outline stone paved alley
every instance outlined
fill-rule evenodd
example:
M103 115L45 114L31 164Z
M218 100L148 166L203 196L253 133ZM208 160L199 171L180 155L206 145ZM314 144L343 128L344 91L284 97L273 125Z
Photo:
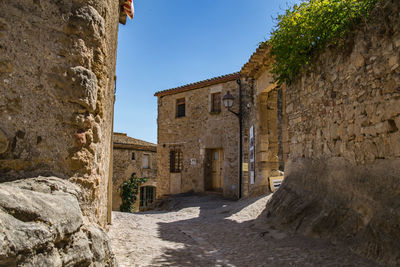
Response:
M266 220L262 212L270 196L265 196L260 198L235 201L224 200L217 196L210 195L206 196L194 195L196 196L180 196L163 204L164 211L154 211L134 214L113 212L113 223L110 234L114 251L121 266L376 266L375 264L359 257L340 246L336 246L323 241L281 231L267 225Z

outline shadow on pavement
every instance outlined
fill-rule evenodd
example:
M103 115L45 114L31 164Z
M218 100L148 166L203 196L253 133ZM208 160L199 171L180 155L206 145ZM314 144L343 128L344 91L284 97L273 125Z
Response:
M306 237L282 231L268 224L264 211L269 196L265 196L237 201L228 200L216 195L194 195L179 195L166 200L168 204L163 207L169 207L169 211L156 211L143 213L147 214L169 212L192 213L198 210L198 215L188 219L171 222L159 223L159 239L180 244L182 248L165 250L162 257L154 259L153 264L157 266L299 266L376 266L376 265L351 253L348 249L341 246L336 246L325 241Z

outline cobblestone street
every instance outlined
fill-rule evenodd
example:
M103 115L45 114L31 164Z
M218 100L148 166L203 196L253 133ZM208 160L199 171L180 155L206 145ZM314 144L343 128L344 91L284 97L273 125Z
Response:
M113 212L113 224L110 230L113 248L120 266L376 266L375 264L353 254L341 246L335 246L324 241L305 237L281 231L269 226L262 213L269 197L265 196L261 198L236 201L225 200L213 195L206 196L181 196L162 205L168 211L156 211L132 214Z

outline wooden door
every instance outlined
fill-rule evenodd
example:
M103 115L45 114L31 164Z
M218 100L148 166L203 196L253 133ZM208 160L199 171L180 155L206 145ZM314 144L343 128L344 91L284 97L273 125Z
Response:
M182 181L181 173L171 173L170 176L170 194L175 195L173 194L178 194L182 193L181 190L181 179Z
M210 149L206 149L206 159L204 173L204 190L207 191L211 191L213 190L212 185L212 173L211 169L212 165L212 150Z
M222 181L221 177L222 163L222 157L223 157L221 149L212 149L211 152L211 180L212 190L217 191L222 191L223 184Z
M140 188L140 209L144 209L153 203L155 199L156 188L152 186L145 186Z

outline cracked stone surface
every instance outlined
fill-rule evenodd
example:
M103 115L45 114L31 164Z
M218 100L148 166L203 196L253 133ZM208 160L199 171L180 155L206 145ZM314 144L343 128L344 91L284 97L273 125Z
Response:
M116 266L115 258L111 250L109 239L105 231L96 224L90 223L83 215L79 203L83 199L80 187L65 180L53 177L39 177L0 184L0 266L112 266Z
M376 266L376 263L366 260L352 253L345 247L341 245L336 245L317 239L302 236L277 229L269 224L263 212L270 196L236 201L225 200L217 196L211 195L206 196L194 195L192 196L180 196L173 199L167 199L158 211L131 214L117 212L113 212L113 224L110 230L110 236L115 254L120 266Z

